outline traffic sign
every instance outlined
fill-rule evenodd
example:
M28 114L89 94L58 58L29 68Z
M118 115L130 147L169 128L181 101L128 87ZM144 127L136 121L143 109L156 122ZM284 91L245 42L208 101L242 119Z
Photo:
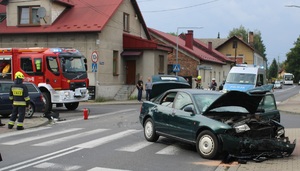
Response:
M180 72L180 64L173 64L173 72Z
M96 63L92 63L92 72L97 72L98 64Z
M96 51L94 51L91 56L91 59L93 63L97 63L98 61L98 55Z

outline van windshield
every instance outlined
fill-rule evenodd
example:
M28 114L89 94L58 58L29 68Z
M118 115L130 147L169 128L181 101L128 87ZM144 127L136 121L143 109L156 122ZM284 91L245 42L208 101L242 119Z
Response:
M229 73L226 80L226 83L233 84L253 84L254 86L255 82L255 74L241 73Z

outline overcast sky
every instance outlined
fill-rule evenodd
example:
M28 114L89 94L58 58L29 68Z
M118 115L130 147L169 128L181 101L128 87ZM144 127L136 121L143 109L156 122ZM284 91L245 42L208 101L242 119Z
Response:
M274 58L281 63L282 61L286 60L286 54L294 47L294 43L300 35L300 0L137 0L141 11L147 26L164 32L171 32L176 33L178 27L204 27L200 29L194 29L194 38L216 38L219 32L221 38L227 38L230 31L234 28L239 28L242 24L248 31L253 31L257 30L261 32L262 39L265 46L269 65L270 65ZM182 29L180 28L178 32L186 32L187 29ZM290 5L295 5L298 7L286 7Z

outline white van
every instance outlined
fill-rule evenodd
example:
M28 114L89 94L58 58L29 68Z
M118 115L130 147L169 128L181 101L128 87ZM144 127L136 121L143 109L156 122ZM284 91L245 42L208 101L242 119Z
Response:
M242 91L246 91L250 89L252 89L258 86L265 85L266 83L266 70L262 67L253 65L249 66L250 65L241 64L243 65L239 65L232 67L227 76L225 84L223 88L223 92L231 91L233 90Z

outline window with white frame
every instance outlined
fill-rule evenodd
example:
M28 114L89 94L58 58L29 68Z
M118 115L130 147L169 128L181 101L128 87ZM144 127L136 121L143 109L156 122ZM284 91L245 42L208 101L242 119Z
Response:
M40 23L40 19L37 15L37 12L39 8L39 6L19 6L18 9L18 20L19 18L18 24L21 25L39 25Z

